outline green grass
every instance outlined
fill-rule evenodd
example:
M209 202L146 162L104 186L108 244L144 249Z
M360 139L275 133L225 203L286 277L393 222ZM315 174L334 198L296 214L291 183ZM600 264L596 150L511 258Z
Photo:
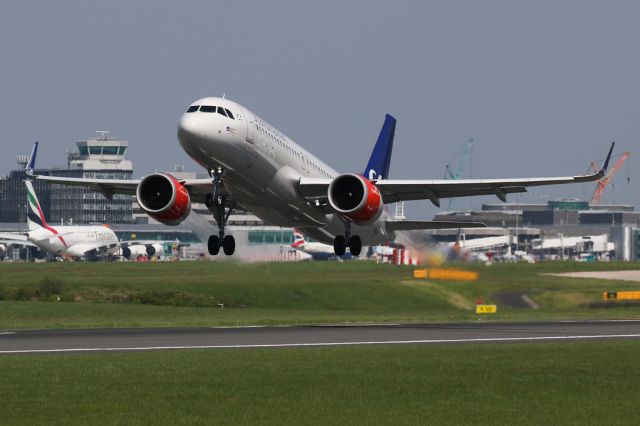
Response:
M640 354L640 341L608 341L600 342L484 345L412 346L386 346L269 350L181 351L130 353L18 356L0 357L2 376L0 383L0 424L353 424L636 424L640 422L637 361Z
M414 280L412 274L413 268L374 264L370 262L329 262L244 264L221 262L183 262L179 263L74 263L0 264L0 329L84 327L142 327L320 323L341 322L407 322L475 320L474 305L477 296L490 303L495 301L494 293L505 291L526 291L541 308L537 310L509 309L499 305L495 320L512 320L566 318L640 318L640 307L590 308L589 303L599 302L603 291L639 290L640 283L557 277L544 274L582 270L601 270L640 269L639 263L599 263L552 262L538 264L454 265L480 272L480 280L472 283Z

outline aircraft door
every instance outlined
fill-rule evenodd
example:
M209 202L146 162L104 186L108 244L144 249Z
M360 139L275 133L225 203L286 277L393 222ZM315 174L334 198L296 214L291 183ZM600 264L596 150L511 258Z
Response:
M243 122L243 126L246 128L246 133L245 137L246 141L252 144L254 143L255 133L252 127L256 125L251 118L250 120L250 115L244 111L236 113L236 117L239 121Z
M256 143L255 142L255 138L256 128L257 125L255 117L253 117L250 113L246 113L245 116L245 120L247 128L247 132L246 141L252 144Z

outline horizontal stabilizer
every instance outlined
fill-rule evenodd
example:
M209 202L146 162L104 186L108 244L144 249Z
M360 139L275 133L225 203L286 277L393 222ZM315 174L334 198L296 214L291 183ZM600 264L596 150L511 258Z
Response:
M464 222L442 221L422 221L400 220L397 221L393 220L388 220L385 222L388 230L393 231L419 230L436 229L446 229L469 228L479 228L486 227L486 224L479 222Z

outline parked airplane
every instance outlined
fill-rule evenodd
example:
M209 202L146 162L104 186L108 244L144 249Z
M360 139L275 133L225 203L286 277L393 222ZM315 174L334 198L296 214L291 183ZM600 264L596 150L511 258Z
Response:
M25 181L27 192L27 200L28 210L27 215L28 231L26 239L44 251L66 258L80 258L95 257L103 255L115 255L119 248L119 241L114 231L104 225L100 226L95 225L85 226L51 226L47 223L31 182Z
M68 259L93 258L104 256L116 256L121 255L127 259L143 255L161 257L164 252L161 242L146 241L138 241L120 242L114 231L105 225L71 226L52 226L47 223L31 181L27 180L25 184L27 189L27 203L28 207L27 218L28 230L27 234L15 233L1 233L0 237L3 241L0 245L0 259L5 255L7 243L13 243L37 247L43 251ZM35 147L31 157L35 156L36 149Z
M309 255L315 260L327 260L336 257L333 246L315 241L312 242L306 241L304 235L299 230L295 229L293 230L294 240L290 247L296 250ZM346 253L341 257L344 259L352 258L350 253Z
M36 178L59 184L87 186L109 197L115 194L135 194L140 207L153 218L165 224L177 225L189 215L191 200L207 203L218 225L218 233L208 239L209 252L215 256L222 247L225 254L230 255L236 250L233 236L225 234L225 224L234 208L250 211L268 224L286 227L297 227L318 241L333 245L336 255L342 256L348 246L352 255L359 255L362 245L374 245L392 241L397 230L483 227L482 223L392 220L384 210L384 205L404 200L428 199L438 207L442 198L493 194L505 202L507 194L526 192L526 187L594 181L602 177L609 161L613 144L602 169L590 175L566 177L510 179L422 180L388 180L389 169L396 122L392 115L386 115L382 129L363 173L338 173L271 125L238 103L223 98L207 97L193 102L179 120L178 141L189 156L209 172L211 179L178 179L167 173L154 173L138 180L85 179L44 176Z

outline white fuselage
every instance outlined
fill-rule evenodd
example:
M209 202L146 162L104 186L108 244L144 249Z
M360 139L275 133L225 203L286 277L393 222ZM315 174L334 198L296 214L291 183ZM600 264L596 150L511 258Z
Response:
M322 242L332 244L335 236L344 234L344 219L335 214L328 214L308 202L297 190L297 183L301 177L332 179L338 176L337 172L255 114L235 102L225 99L212 97L198 100L193 105L221 106L232 112L234 119L218 113L197 111L184 113L179 122L178 137L181 145L190 157L207 170L223 167L224 171L223 179L224 187L241 207L252 212L266 223L277 226L304 228L305 233ZM363 245L379 244L393 240L393 234L387 231L384 221L388 216L384 213L379 219L366 226L351 225L351 234L360 236Z
M28 240L43 250L53 254L65 257L82 257L88 252L101 248L110 247L102 250L97 254L116 254L118 250L118 239L114 231L104 226L48 226L48 228L39 228L28 232Z

